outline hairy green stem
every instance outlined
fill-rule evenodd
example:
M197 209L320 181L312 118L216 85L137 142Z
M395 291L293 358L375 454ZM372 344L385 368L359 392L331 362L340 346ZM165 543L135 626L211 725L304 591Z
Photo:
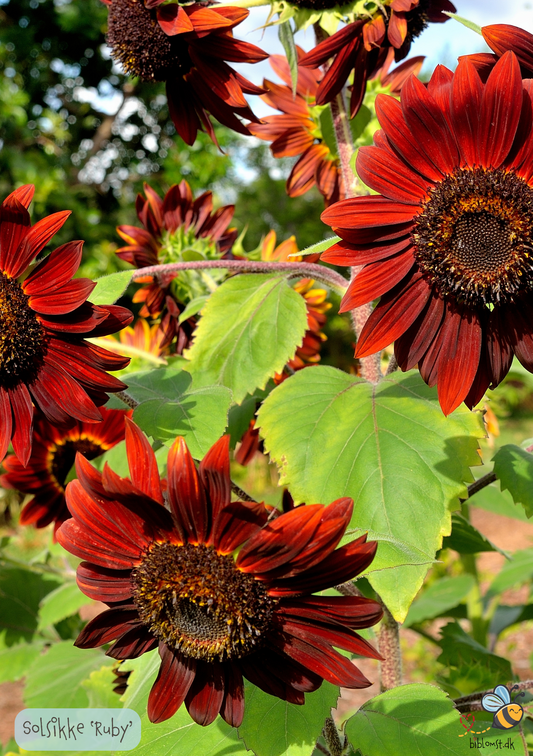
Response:
M478 701L480 702L484 695L494 692L490 689L485 691L477 692L454 699L455 708L463 707L469 704L472 704ZM507 686L510 690L513 686L517 692L533 689L533 679L529 679L518 683L509 682Z
M383 658L381 665L381 693L396 687L402 684L402 664L399 635L399 625L394 618L386 606L381 602L383 606L384 612L378 635L378 641L379 651Z
M311 278L327 286L342 296L346 291L348 281L334 270L314 263L269 262L246 260L206 260L198 261L172 263L150 266L133 271L132 280L148 275L157 276L163 276L185 270L225 269L245 273L262 273L269 274L275 272L287 273L289 278Z
M341 737L334 721L330 716L326 720L322 733L329 752L333 756L342 756L344 751L344 744L341 740Z

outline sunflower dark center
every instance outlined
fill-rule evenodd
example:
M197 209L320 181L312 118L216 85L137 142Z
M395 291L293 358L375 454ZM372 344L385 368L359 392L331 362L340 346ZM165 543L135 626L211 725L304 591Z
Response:
M159 26L155 10L146 9L141 0L114 0L109 7L107 43L111 49L111 56L121 64L125 72L133 76L138 76L145 81L166 81L171 74L185 74L190 70L191 66L187 42L179 35L172 37L167 36Z
M240 658L253 652L261 646L271 623L276 601L268 595L262 583L237 569L231 556L218 554L213 548L202 545L187 544L182 546L169 543L155 543L141 563L132 573L133 595L141 619L155 636L172 648L182 651L187 656L210 661Z
M499 169L474 168L457 170L435 186L415 222L413 236L416 247L415 256L421 270L443 296L449 296L473 307L513 301L517 295L533 289L533 191L526 182L514 173Z
M20 284L6 275L0 272L0 388L7 389L13 388L20 383L31 384L37 376L42 366L47 349L47 342L45 332L36 315L29 305L29 298L24 292Z
M74 464L76 453L79 452L88 459L91 460L101 455L105 450L102 446L87 438L75 440L68 440L63 443L55 445L50 451L51 458L50 465L50 469L51 473L55 478L59 485L63 488L68 475Z

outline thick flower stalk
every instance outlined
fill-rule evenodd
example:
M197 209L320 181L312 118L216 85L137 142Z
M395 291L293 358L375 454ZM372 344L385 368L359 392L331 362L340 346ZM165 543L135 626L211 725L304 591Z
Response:
M130 361L87 342L83 337L108 335L117 331L132 321L132 314L126 309L116 306L96 306L87 301L96 284L88 279L71 279L81 263L83 241L69 242L54 250L31 269L30 265L63 225L70 214L66 211L56 213L41 220L32 226L28 210L35 188L28 184L16 190L4 200L0 208L0 460L4 457L10 442L23 465L27 464L32 448L32 429L35 404L53 425L72 424L76 419L85 422L99 422L102 418L98 407L108 400L107 392L120 392L126 385L105 371L124 368Z
M533 215L533 166L530 82L523 82L516 56L509 51L498 61L484 85L469 59L462 60L455 74L439 65L426 87L413 77L402 88L401 103L388 96L377 97L376 110L382 129L376 133L374 146L360 149L357 162L358 176L379 195L345 200L324 211L323 218L343 240L324 253L322 260L341 265L363 266L341 302L344 312L381 297L357 341L356 358L376 353L394 341L394 353L401 368L406 371L418 365L422 377L430 386L437 385L440 403L446 415L464 401L470 408L479 402L487 388L497 386L508 373L514 354L527 369L533 372L533 270L531 266Z
M236 228L230 228L235 206L229 205L213 210L212 192L205 192L195 200L187 182L183 180L179 185L172 186L166 193L163 199L148 185L144 186L145 197L139 194L136 201L137 215L144 228L123 225L117 228L118 233L127 244L116 252L119 257L139 268L155 265L181 261L183 253L193 251L205 258L220 259L229 255L238 233ZM161 349L167 348L176 338L176 350L179 355L189 344L196 321L192 318L180 324L178 319L185 308L183 301L208 292L198 273L184 273L176 281L176 274L148 276L136 281L147 284L134 295L133 301L144 303L140 313L141 317L161 318L160 330L165 335L160 344Z
M241 134L250 134L241 119L258 121L248 106L244 94L261 94L263 90L232 69L226 61L255 63L269 56L254 45L233 39L232 30L248 16L249 12L240 8L225 6L209 7L203 3L180 5L176 3L161 4L162 0L103 0L109 7L107 42L113 58L123 66L125 72L144 81L165 82L170 115L178 133L187 144L193 145L199 130L205 131L217 145L211 115L222 124Z
M183 439L177 438L168 455L167 510L154 454L147 440L132 422L126 419L126 444L131 480L119 478L107 465L101 475L79 454L77 458L78 478L67 487L67 502L73 517L59 528L57 539L68 551L84 560L77 569L78 585L85 594L110 606L87 625L76 641L77 647L90 648L114 641L107 654L116 659L134 658L158 647L162 666L148 698L148 716L153 723L169 719L184 702L194 721L206 726L220 714L230 725L239 726L244 714L243 676L268 693L296 704L304 704L305 693L318 689L324 679L346 687L365 687L370 684L355 665L333 647L378 659L377 651L354 631L375 624L382 616L382 606L369 598L311 595L354 577L371 564L377 543L366 543L366 535L336 550L349 522L353 506L352 499L342 498L325 507L319 504L301 507L272 519L263 504L232 502L229 472L229 437L223 437L209 450L197 469Z
M364 98L367 80L375 76L385 63L390 49L394 49L395 60L399 62L408 55L413 39L419 36L429 23L443 23L450 19L442 11L455 12L455 6L448 0L393 0L389 3L379 4L375 15L370 19L359 19L343 27L330 37L326 38L300 60L300 65L315 68L332 61L318 87L315 100L319 105L332 102L341 91L353 71L353 81L351 85L350 116L352 119L360 108Z
M16 456L12 455L7 456L3 463L6 473L0 476L0 485L8 489L14 489L34 496L23 508L20 517L20 524L42 528L54 522L54 532L70 516L65 499L65 487L67 478L75 462L75 457L78 452L88 459L95 459L124 439L124 417L132 414L129 410L108 410L101 408L102 421L98 423L88 423L76 421L73 427L67 428L56 427L40 416L36 419L33 431L32 452L27 466L23 466Z

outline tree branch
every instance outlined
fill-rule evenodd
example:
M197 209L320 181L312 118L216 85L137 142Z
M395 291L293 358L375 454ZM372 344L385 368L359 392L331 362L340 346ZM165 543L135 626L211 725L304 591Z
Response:
M453 700L457 709L471 711L482 710L481 701L484 695L493 693L493 689L483 691L470 694ZM516 683L511 682L506 686L510 689L515 688L518 692L533 689L533 680L531 679ZM470 705L472 706L476 705L475 708L463 708Z

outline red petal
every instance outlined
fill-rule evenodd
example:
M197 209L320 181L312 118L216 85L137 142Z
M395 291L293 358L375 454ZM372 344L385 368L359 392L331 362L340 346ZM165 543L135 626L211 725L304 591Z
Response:
M357 155L356 170L363 182L389 199L395 201L413 205L420 205L426 197L431 186L430 181L415 173L404 163L397 158L389 151L373 146L360 148Z
M210 536L207 543L212 544L218 539L217 526L219 516L223 509L231 502L231 491L229 449L230 436L225 435L210 448L200 464L199 469L199 476L201 484L208 494L210 503L212 527Z
M1 388L0 389L0 461L4 458L11 440L12 430L12 416L11 405L8 392Z
M417 214L412 205L407 205L392 201L380 196L364 196L343 200L326 209L321 216L322 221L333 228L353 228L357 229L379 227L412 221L413 217Z
M435 339L441 326L444 315L444 301L436 295L430 297L429 301L426 307L412 325L405 333L395 340L394 350L398 363L403 371L409 370L416 366L425 354Z
M189 145L194 144L198 130L201 130L201 122L195 110L194 102L191 98L189 86L184 80L177 77L166 82L166 91L170 117L180 137ZM170 5L164 5L165 9L171 7Z
M457 146L441 110L424 85L414 77L410 77L402 88L401 100L402 108L405 120L420 148L442 174L450 173L459 163L459 155Z
M364 628L371 626L380 620L383 614L383 606L376 601L364 597L354 596L308 596L300 599L283 600L282 608L283 614L292 617L303 617L322 623L328 620L353 629Z
M17 198L13 192L2 204L0 208L0 270L7 272L14 264L14 260L18 249L22 241L29 231L31 223L29 214L26 208Z
M219 553L227 554L231 553L262 528L268 519L268 511L263 504L247 502L234 502L225 507L218 518L213 545Z
M150 721L155 723L164 721L172 716L182 704L195 678L196 666L196 661L190 657L186 657L179 652L168 648L165 644L159 643L159 649L161 664L158 675L149 695L147 711Z
M35 397L37 390L40 394L37 398L43 412L54 416L54 410L50 411L50 404L42 405L41 398L47 393L54 403L70 416L83 421L101 421L101 416L98 410L87 394L76 380L60 367L59 363L55 360L52 350L45 356L45 362L36 381L29 386L31 392ZM51 416L49 421L54 422Z
M356 266L374 263L390 258L399 253L403 253L412 248L412 242L410 237L405 237L397 241L380 246L373 244L355 246L351 243L343 241L337 243L333 245L325 252L321 256L322 261L331 263L335 265Z
M394 258L365 265L348 287L348 289L341 302L339 312L345 312L356 308L373 300L394 288L409 272L415 263L412 249L411 248Z
M513 351L507 337L508 327L506 323L505 310L501 307L495 307L489 317L488 324L486 330L486 342L487 355L490 371L492 377L491 388L495 388L505 377L511 368L513 357ZM508 308L512 309L516 306L513 302Z
M522 82L520 70L516 56L510 52L504 55L498 62L491 73L484 88L479 119L479 160L482 166L499 167L507 156L512 146L520 118L522 106Z
M195 678L185 698L186 707L193 720L199 725L206 726L212 723L216 718L221 709L224 698L224 668L222 664L216 662L198 663Z
M304 666L335 685L351 688L363 688L373 684L354 666L351 661L333 649L325 651L316 646L296 638L284 639L282 647L284 653Z
M27 209L31 203L34 195L35 186L31 184L27 184L19 187L15 190L6 198L2 204L8 205L12 199L15 199L23 205Z
M244 712L244 689L242 675L238 667L234 664L225 664L224 699L220 708L220 714L227 724L233 727L239 727L242 723Z
M476 313L466 310L461 311L448 307L443 326L442 346L438 362L438 396L444 414L448 415L462 403L469 391L477 372L480 358L482 330Z
M299 61L299 65L306 67L314 68L323 64L353 41L358 39L362 34L363 25L367 21L359 20L354 23L347 25L315 46L309 53L304 54Z
M157 15L159 24L163 30L167 35L171 36L194 31L194 26L183 7L173 4L168 4L158 8Z
M16 256L16 260L14 259L5 267L5 271L14 278L17 278L26 268L29 264L46 245L63 225L72 212L68 211L62 211L53 214L41 220L32 226L21 243Z
M333 646L349 651L358 655L382 660L381 656L369 643L352 631L346 628L316 622L302 618L289 619L285 618L282 624L283 632L306 642L316 644L326 653Z
M131 478L133 485L149 497L161 504L164 503L157 463L153 450L144 434L129 418L125 418L125 435L127 455Z
M507 50L511 50L517 57L520 64L529 72L533 71L533 35L522 28L506 24L495 24L482 27L481 31L484 38L489 47L499 56L503 56Z
M478 163L479 138L480 124L479 119L483 90L483 86L476 70L469 60L466 58L460 61L453 80L453 88L451 116L458 139L460 150L464 161L469 167Z
M132 592L131 571L110 569L86 562L82 562L78 567L76 576L78 586L83 593L93 600L100 601L106 603L123 602L132 597Z
M140 625L132 628L121 636L106 652L107 656L120 660L137 658L145 653L154 649L158 646L158 640L150 635L148 628L144 625Z
M140 624L139 617L136 607L129 605L124 607L118 607L109 609L99 614L85 626L74 643L74 645L80 648L92 648L109 642L115 639L132 628Z
M171 510L180 536L185 542L204 543L208 533L209 524L208 509L204 488L199 478L194 462L183 438L178 437L169 451L167 467L168 493Z
M63 315L71 312L83 305L87 300L96 285L97 284L89 279L81 278L72 280L60 287L46 293L31 296L29 300L29 305L38 313L48 315Z
M49 256L43 259L30 274L23 283L23 289L28 296L41 295L47 289L55 289L69 282L77 271L81 262L83 242L77 241L65 244L52 251Z
M274 569L287 562L302 551L313 536L324 512L325 506L318 504L299 507L282 515L266 525L263 529L249 540L240 551L236 561L237 567L244 572L263 573ZM298 537L293 537L296 532Z
M355 356L361 358L377 352L390 344L408 329L423 309L431 294L431 290L420 274L416 273L407 285L401 284L393 290L384 295L365 325L356 346Z

